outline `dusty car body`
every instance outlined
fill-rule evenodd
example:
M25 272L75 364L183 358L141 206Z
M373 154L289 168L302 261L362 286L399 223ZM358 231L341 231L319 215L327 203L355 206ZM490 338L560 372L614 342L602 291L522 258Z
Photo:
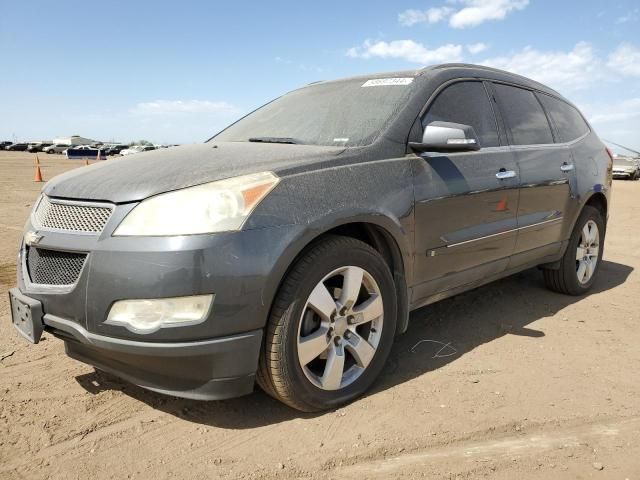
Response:
M329 408L355 398L369 387L383 366L394 336L407 330L409 311L528 268L542 266L548 286L563 293L582 294L592 286L602 253L611 184L611 156L580 113L558 93L534 81L494 69L454 64L308 85L265 106L202 144L159 150L70 171L48 182L28 221L18 259L17 287L11 291L14 325L34 343L45 329L64 340L68 355L152 390L194 399L220 399L251 393L256 379L268 393L303 411ZM254 202L242 222L215 232L179 227L191 209L175 206L184 200L171 195L201 195L206 188L220 189L221 181L228 197L240 188L245 202ZM323 116L326 104L336 105L340 122ZM258 187L229 186L235 181ZM279 112L289 109L294 112L284 119Z

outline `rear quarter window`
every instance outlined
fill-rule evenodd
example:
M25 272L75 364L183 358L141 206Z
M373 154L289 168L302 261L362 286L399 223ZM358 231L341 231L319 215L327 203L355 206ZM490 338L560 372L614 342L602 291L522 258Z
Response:
M510 144L517 145L549 144L554 143L550 126L543 108L533 92L525 89L503 84L493 84L502 116L510 133Z
M568 142L578 138L589 132L589 128L581 114L576 109L565 102L545 94L539 94L538 96L545 109L551 118L557 130L560 142Z

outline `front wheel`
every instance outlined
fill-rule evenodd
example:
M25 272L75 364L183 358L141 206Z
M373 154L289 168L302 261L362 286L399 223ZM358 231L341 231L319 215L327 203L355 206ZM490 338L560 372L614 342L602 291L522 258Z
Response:
M560 268L556 270L548 269L543 270L545 282L548 288L557 292L572 295L581 295L590 290L596 278L602 260L605 232L604 221L600 211L590 206L585 206L574 228L565 253L560 262Z
M265 342L260 358L257 380L262 389L275 398L298 410L310 412L333 408L350 401L363 394L371 385L382 369L391 349L396 327L396 298L394 282L388 266L379 253L367 244L352 238L331 235L316 243L297 261L285 279L276 297L265 333Z

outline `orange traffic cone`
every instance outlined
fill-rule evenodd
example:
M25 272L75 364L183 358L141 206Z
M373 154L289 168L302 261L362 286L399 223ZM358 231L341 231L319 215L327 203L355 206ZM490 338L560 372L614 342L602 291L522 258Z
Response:
M36 153L35 172L34 182L43 182L42 174L41 172L39 160L38 156Z

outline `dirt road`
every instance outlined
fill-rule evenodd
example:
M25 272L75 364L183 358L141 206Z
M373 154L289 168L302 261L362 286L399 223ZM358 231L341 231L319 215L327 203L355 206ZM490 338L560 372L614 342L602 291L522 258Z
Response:
M340 410L316 415L299 414L260 393L231 401L203 403L152 394L65 357L62 342L48 335L38 346L27 345L11 328L5 291L15 283L15 258L25 220L42 184L33 183L32 156L0 151L0 335L0 479L101 478L415 478L573 479L577 478L640 479L640 182L616 181L604 262L593 294L575 299L546 291L539 271L531 270L413 313L409 332L397 340L385 372L368 396ZM44 179L82 164L56 156L41 156Z

